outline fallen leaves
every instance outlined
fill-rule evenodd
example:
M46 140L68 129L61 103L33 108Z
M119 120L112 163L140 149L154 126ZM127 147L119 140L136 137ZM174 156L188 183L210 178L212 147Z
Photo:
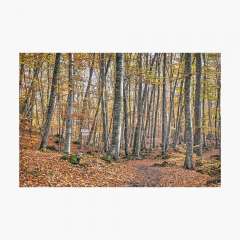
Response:
M80 164L72 165L69 161L61 159L62 154L54 151L42 152L37 150L39 140L36 136L29 141L28 137L22 136L20 139L20 187L38 187L42 186L51 187L119 187L123 186L160 187L186 187L215 186L220 186L214 182L212 177L205 173L203 174L196 171L183 169L184 156L182 152L173 151L169 153L170 158L164 161L155 158L159 151L151 152L148 159L123 161L109 163L101 159L102 155L98 153L91 154L86 152L81 156Z

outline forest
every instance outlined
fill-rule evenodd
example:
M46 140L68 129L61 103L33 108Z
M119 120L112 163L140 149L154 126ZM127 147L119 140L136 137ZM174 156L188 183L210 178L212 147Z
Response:
M147 53L19 53L19 143L20 151L19 174L19 187L181 187L221 187L221 53Z

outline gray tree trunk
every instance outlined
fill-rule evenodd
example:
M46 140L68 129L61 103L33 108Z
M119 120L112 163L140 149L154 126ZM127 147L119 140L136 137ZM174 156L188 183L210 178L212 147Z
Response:
M202 104L202 134L203 146L201 147L206 148L207 144L206 144L205 127L206 127L205 114L205 103L207 86L206 81L207 83L206 74L206 70L205 65L206 63L205 54L202 54L203 57L204 69L203 85L203 89Z
M217 88L217 100L215 114L215 147L220 147L221 149L221 142L220 144L221 138L221 115L220 111L221 91L221 75L219 74L221 71L221 67L220 63L221 62L217 62L217 69L218 73L216 74L217 84L216 82ZM220 61L220 59L218 60Z
M96 121L99 110L102 97L102 94L99 98L97 105L97 108L95 113L93 122L91 128L89 136L88 135L87 145L89 145L91 141L94 130L96 125Z
M142 148L146 148L146 143L147 127L149 126L150 120L150 115L152 107L153 99L154 92L155 88L155 86L153 86L151 90L151 93L149 103L147 109L147 114L146 119L145 126L143 130L142 139Z
M176 127L174 135L173 146L174 149L176 149L176 147L179 141L178 141L179 139L180 127L182 115L183 109L182 98L183 100L183 87L184 79L182 79L180 87L180 92L178 100L178 107L177 114Z
M166 154L167 154L169 143L169 139L171 131L171 128L172 116L174 113L174 98L177 85L179 76L180 68L180 67L179 65L178 71L174 84L172 91L170 93L170 106L169 115L168 124L166 140ZM182 57L181 55L180 64L181 64Z
M193 143L192 124L191 104L191 54L186 52L185 57L185 104L185 130L186 150L186 155L185 160L184 167L188 169L192 169L193 167L192 159L193 149Z
M102 92L101 102L102 112L103 130L103 136L104 148L104 152L108 152L109 145L108 142L108 119L107 114L106 97L106 81L105 68L104 57L104 53L101 53L100 56L100 76L102 88Z
M197 53L196 56L196 77L195 96L195 103L194 114L195 128L194 139L195 153L199 156L203 155L202 154L202 112L201 114L202 106L201 95L202 89L201 84L202 86L201 80L202 62L200 53Z
M48 142L49 130L50 130L51 122L54 110L55 101L56 97L56 93L58 77L59 73L60 65L60 60L61 54L57 52L56 57L55 64L53 74L51 89L51 92L48 107L47 114L43 130L43 135L40 146L40 149L45 150L47 146Z
M139 157L140 153L140 142L141 132L142 114L143 109L142 98L142 75L140 74L139 80L138 97L137 114L137 124L135 130L134 136L133 153L134 156ZM140 73L142 70L142 54L139 54L139 65Z
M127 90L128 86L127 82L127 78L125 78L124 85L123 93L124 109L124 143L125 155L128 156L128 103L127 101L128 97L128 93L127 95L128 91Z
M163 78L162 95L162 157L163 159L167 157L166 154L166 145L167 127L167 119L166 102L166 53L164 53L163 58Z
M83 143L83 138L82 133L81 131L84 125L84 121L85 115L87 108L87 101L89 96L91 84L92 83L92 79L94 67L95 58L95 54L93 54L93 59L91 65L89 69L89 77L87 86L84 96L82 107L82 114L81 112L82 118L80 124L79 142L79 148L81 148Z
M74 61L72 53L69 53L69 88L67 105L67 109L66 126L66 132L64 148L64 152L68 154L72 153L71 152L71 148L72 130L72 123L73 105L73 90L74 86L73 77L73 61Z
M156 143L157 129L158 111L159 110L160 94L160 87L158 84L157 95L157 100L155 112L154 118L155 118L154 122L153 135L153 148L157 147L156 146Z
M114 96L113 117L113 125L112 134L111 151L111 155L113 159L118 160L119 158L121 134L121 122L122 108L123 88L123 65L124 57L123 53L117 53L116 56L116 71L115 92Z
M133 145L134 138L135 134L135 122L136 104L133 104L132 118L131 127L131 134L130 143L130 147L134 146ZM137 84L135 84L134 95L134 103L138 102L137 101Z

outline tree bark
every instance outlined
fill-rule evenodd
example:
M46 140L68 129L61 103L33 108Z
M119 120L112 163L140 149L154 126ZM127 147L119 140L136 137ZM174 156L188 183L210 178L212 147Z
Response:
M73 107L73 90L74 86L73 77L73 61L74 61L72 53L69 53L69 88L67 105L67 109L66 126L66 132L64 148L64 152L68 154L72 153L71 152L71 148L72 132L72 127L73 119L72 121Z
M91 65L89 69L89 77L87 86L84 96L82 107L82 111L81 115L82 119L80 121L80 125L79 132L80 130L79 137L79 148L81 148L83 143L83 140L82 131L81 131L84 125L85 114L87 109L87 102L89 94L92 81L93 72L94 68L95 54L93 54L93 57Z
M184 79L182 79L180 87L180 92L178 100L178 108L177 112L176 127L174 135L173 146L174 149L176 149L176 147L179 141L177 140L179 139L180 127L182 115L183 109L182 98L183 100L183 89Z
M186 52L185 57L185 104L185 130L186 150L186 155L185 160L184 167L188 169L192 169L193 167L192 159L193 149L193 144L192 125L191 105L191 54Z
M101 102L102 112L103 130L103 136L104 148L104 152L108 152L109 145L108 140L108 119L107 114L106 97L106 81L105 68L104 57L104 53L101 53L100 56L100 75L102 92Z
M139 54L139 68L140 72L138 93L138 97L137 114L137 124L135 129L134 138L133 151L133 155L137 157L138 158L140 154L140 142L141 132L142 114L143 109L142 96L142 54Z
M128 150L128 101L127 103L128 95L128 89L127 78L125 78L123 92L124 111L124 144L125 154L127 157L129 153Z
M201 83L201 78L202 64L201 55L202 54L198 53L196 55L196 78L195 95L195 99L194 118L195 123L194 144L195 148L194 150L197 155L200 156L202 155L202 128L201 123L202 125L202 115L201 110L202 106L201 95L202 90Z
M54 68L52 81L50 98L49 100L47 114L43 131L43 136L41 141L40 148L41 150L45 150L47 146L48 142L49 130L50 130L51 122L54 110L55 101L56 97L56 91L58 78L60 65L60 60L61 54L57 52L56 57L55 64Z
M166 145L167 127L167 119L166 102L166 53L164 53L163 58L163 78L162 95L162 157L164 160L167 156L166 155Z
M207 83L206 74L206 67L205 69L206 63L206 59L205 54L202 54L203 58L204 69L203 84L203 88L202 105L202 137L203 149L206 148L207 144L206 143L205 126L206 128L205 112L205 107L206 91L207 86L206 81Z
M115 92L114 96L113 117L113 127L112 134L111 151L111 155L113 159L118 160L119 158L120 149L121 131L121 122L122 108L123 88L123 64L124 58L123 53L117 53L116 56L116 71Z

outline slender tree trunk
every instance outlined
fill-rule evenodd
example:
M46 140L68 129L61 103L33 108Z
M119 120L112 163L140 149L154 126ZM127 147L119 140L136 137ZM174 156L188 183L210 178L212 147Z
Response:
M175 150L178 143L179 135L180 131L181 117L182 119L183 106L182 102L183 96L183 87L184 79L182 79L180 87L180 92L178 100L178 107L177 114L176 127L174 135L173 146L173 147Z
M84 97L82 106L82 110L81 117L82 117L80 121L80 126L79 130L80 128L79 141L79 148L81 148L83 143L82 128L84 124L85 115L87 108L87 102L89 95L91 85L92 81L93 72L94 68L95 54L93 54L93 59L91 65L89 69L89 77L87 86Z
M133 155L137 157L138 158L140 154L140 142L141 132L142 114L143 109L142 96L142 72L141 74L142 68L142 54L139 54L139 68L140 72L138 93L138 98L137 115L137 124L135 130L134 138L133 151Z
M216 75L217 81L216 86L217 84L217 101L215 115L215 147L221 147L220 140L221 142L221 119L220 106L221 88L221 76L218 72ZM219 63L217 63L217 71L219 72L221 71L221 67Z
M102 97L103 96L100 96L98 101L97 108L95 113L93 122L91 128L89 136L87 141L87 145L89 145L91 141L93 133L96 123L96 121L99 110Z
M106 83L105 68L104 57L104 53L101 53L100 56L100 74L102 89L103 92L101 102L102 112L103 130L103 136L104 148L104 152L108 152L109 145L108 142L108 121L106 105Z
M73 91L74 87L73 76L73 61L74 61L72 53L69 53L69 88L68 97L67 108L66 127L66 132L64 148L64 152L68 154L71 154L71 148L72 134L73 122L72 118L73 110Z
M194 139L195 153L199 156L203 155L202 154L202 125L201 127L202 121L202 116L201 109L202 111L201 91L202 93L201 87L202 83L201 82L201 78L202 64L201 55L202 54L198 53L196 55L196 78L195 97L195 105L194 112L195 128Z
M143 150L143 141L145 141L145 136L143 140L144 130L144 123L146 112L147 106L147 102L149 90L148 84L146 82L143 93L142 100L141 99L143 106L142 115L141 122L140 139L140 151Z
M150 134L150 141L149 150L151 151L153 147L153 139L154 129L155 117L155 113L154 109L155 111L156 97L156 85L154 85L153 103L153 105L151 115Z
M40 146L40 149L45 150L47 146L48 142L49 130L50 130L51 122L54 110L55 101L56 97L56 91L58 78L60 65L60 60L61 54L57 52L56 57L54 69L52 81L51 92L49 101L48 106L47 114L43 131L43 135Z
M153 138L153 148L157 147L156 146L156 143L157 129L158 112L160 103L160 87L158 84L157 97L157 101L156 105L155 114L154 119L155 117L154 123Z
M174 98L177 85L179 76L180 66L179 66L178 71L174 84L172 91L170 93L170 105L169 116L167 132L166 143L166 155L167 153L169 144L169 140L171 129L172 116L174 113ZM180 64L181 64L182 56L181 57L179 65Z
M152 87L151 92L150 99L147 110L147 113L145 126L143 130L142 141L142 148L146 148L146 143L147 127L149 126L150 120L150 115L152 107L153 99L154 92L155 88L155 87L156 86Z
M130 143L130 147L134 146L133 145L133 142L135 134L135 118L136 108L136 104L134 104L133 107L132 117L131 128L131 134ZM134 103L137 103L137 84L135 84L134 95Z
M203 56L204 70L203 84L203 88L202 105L202 131L203 149L205 149L207 145L206 144L205 127L206 127L205 112L205 107L206 91L207 86L206 81L207 83L206 75L206 71L205 67L206 65L205 54L201 55Z
M192 124L191 104L191 54L186 52L185 57L185 104L185 128L186 152L186 156L185 160L184 167L188 169L192 169L193 167L192 159L193 149L193 143Z
M127 103L128 95L128 89L127 78L125 78L123 92L124 111L124 144L125 154L127 157L129 153L128 152L128 101Z
M25 67L23 63L20 65L20 69L19 78L20 76L19 83L19 96L21 96L22 90L23 81L24 77Z
M120 149L121 131L121 122L122 108L123 88L123 64L124 58L123 53L117 53L116 56L116 73L115 92L114 96L113 117L113 127L112 134L111 151L111 155L113 159L118 160L119 158Z
M163 58L163 78L162 95L162 157L164 160L167 156L166 155L166 144L167 126L167 119L166 102L166 53L164 53Z

